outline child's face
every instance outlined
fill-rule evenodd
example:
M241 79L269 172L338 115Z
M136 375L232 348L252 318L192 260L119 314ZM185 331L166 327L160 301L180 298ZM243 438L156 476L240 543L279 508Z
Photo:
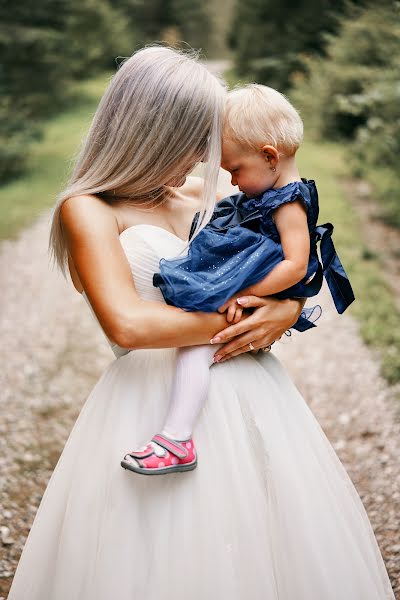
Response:
M223 141L221 167L231 173L231 181L232 185L236 186L249 197L257 196L274 185L276 180L276 173L273 172L265 154L261 148L259 151L243 149L241 146L231 141Z

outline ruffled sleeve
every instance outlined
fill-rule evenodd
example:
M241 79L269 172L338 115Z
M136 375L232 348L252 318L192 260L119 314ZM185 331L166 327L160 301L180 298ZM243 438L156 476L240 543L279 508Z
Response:
M263 232L265 234L273 237L277 241L279 237L274 221L273 216L274 211L281 206L297 201L301 201L306 209L308 225L310 233L314 229L318 216L318 198L314 181L304 180L290 183L280 188L268 190L259 196L246 201L246 209L251 210L258 210L260 214Z
M270 217L274 211L282 205L300 200L302 201L308 211L311 204L311 200L309 192L303 182L292 182L281 188L268 190L256 198L250 199L246 202L246 208L251 209L258 209L261 213L263 217Z

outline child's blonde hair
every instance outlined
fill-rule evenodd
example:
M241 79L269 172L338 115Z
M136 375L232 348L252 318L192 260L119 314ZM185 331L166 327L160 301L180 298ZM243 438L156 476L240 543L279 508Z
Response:
M101 100L77 160L69 183L59 196L54 210L50 238L50 249L53 257L65 275L67 260L67 249L59 211L65 199L75 195L98 194L110 203L124 198L132 204L154 206L155 201L162 202L165 197L165 183L182 173L183 166L188 157L207 158L203 196L203 214L196 227L195 235L211 216L215 204L216 188L221 156L221 132L226 91L224 85L200 63L196 52L185 52L160 46L152 46L140 50L124 61L112 79Z
M303 138L303 125L300 115L287 99L280 93L274 89L260 84L250 84L230 91L227 98L224 125L224 139L229 139L246 148L258 150L267 144L275 147L284 155L291 156L295 154Z

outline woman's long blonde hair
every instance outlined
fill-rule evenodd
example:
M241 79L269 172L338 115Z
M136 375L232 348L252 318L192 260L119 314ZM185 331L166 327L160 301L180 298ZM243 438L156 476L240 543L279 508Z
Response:
M124 61L112 79L100 102L67 186L58 197L54 210L50 235L49 248L54 260L65 275L68 255L60 217L60 208L66 199L77 195L96 194L109 201L125 199L131 203L152 204L165 198L165 184L181 174L187 157L206 156L205 183L203 193L203 211L196 228L195 235L211 217L215 202L217 180L221 154L221 133L225 94L225 89L222 83L197 61L198 57L193 51L184 52L161 46L151 46L140 50Z

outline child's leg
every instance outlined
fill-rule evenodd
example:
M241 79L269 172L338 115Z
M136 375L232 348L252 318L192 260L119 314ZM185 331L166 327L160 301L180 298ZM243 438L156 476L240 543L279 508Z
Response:
M178 354L169 408L165 424L161 434L156 434L147 445L126 454L121 462L121 466L136 473L151 475L193 470L197 465L197 452L192 438L192 431L197 417L208 395L209 379L209 368L213 361L213 355L222 345L205 345L179 349Z
M176 440L185 440L191 437L196 419L207 398L209 385L209 369L213 362L213 355L222 345L204 345L179 348L169 408L162 434Z

